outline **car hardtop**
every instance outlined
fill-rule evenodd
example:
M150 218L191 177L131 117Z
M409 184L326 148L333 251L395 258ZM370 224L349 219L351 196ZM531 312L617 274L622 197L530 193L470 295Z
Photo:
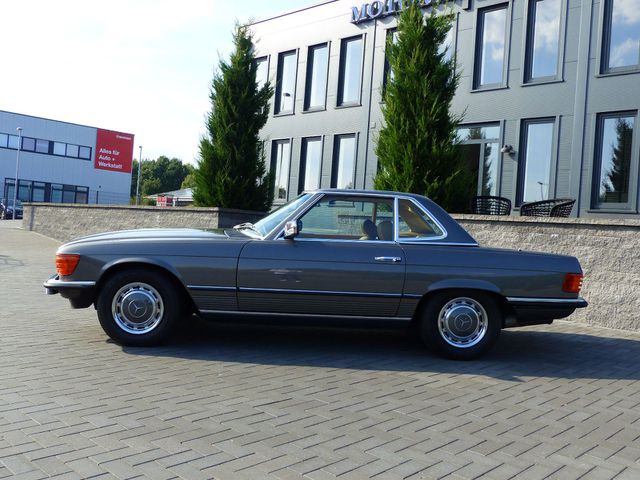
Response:
M441 244L465 246L478 246L477 241L454 219L440 206L427 197L418 194L412 193L393 191L358 189L326 189L321 189L311 190L302 192L314 196L319 194L326 195L334 195L356 197L383 197L404 198L412 200L419 205L422 209L433 217L444 227L446 234L443 238L428 240L422 240L418 242L413 241L412 243L418 243Z

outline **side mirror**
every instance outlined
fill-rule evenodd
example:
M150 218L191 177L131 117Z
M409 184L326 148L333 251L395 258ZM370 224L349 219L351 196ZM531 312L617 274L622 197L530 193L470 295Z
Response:
M292 239L299 234L299 225L298 221L289 221L285 223L284 232L284 238L287 239Z

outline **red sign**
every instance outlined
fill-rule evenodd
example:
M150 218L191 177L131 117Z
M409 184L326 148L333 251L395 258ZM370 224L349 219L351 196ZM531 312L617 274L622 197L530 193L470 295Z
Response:
M131 173L134 142L134 135L107 130L97 129L97 137L94 168L127 173Z

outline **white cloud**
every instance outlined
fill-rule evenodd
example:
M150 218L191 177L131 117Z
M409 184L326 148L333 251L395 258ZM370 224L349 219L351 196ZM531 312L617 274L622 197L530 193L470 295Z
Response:
M623 42L618 44L613 47L610 56L609 66L614 67L632 65L636 64L638 62L640 55L640 40L628 38Z
M614 0L613 19L614 24L631 25L640 24L640 5L638 0Z

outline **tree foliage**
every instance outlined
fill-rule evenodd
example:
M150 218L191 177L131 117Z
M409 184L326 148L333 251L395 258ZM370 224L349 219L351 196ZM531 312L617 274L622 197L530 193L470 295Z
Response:
M183 182L187 175L193 171L193 167L187 164L183 164L182 161L176 158L169 158L163 155L154 160L142 160L142 172L140 190L140 195L150 195L180 189ZM138 161L134 159L132 173L131 196L135 196L138 171Z
M268 83L260 87L256 80L257 65L253 57L254 49L252 37L246 26L236 26L234 37L235 49L228 62L220 61L219 71L213 78L210 94L212 108L206 119L207 134L201 139L198 165L195 173L194 202L200 206L212 206L267 211L271 205L272 197L270 176L266 175L266 171L259 132L267 121L269 101L274 91Z
M463 211L468 208L473 189L474 179L463 162L456 134L457 126L461 119L450 112L450 106L460 78L455 72L455 60L446 58L446 52L440 50L453 21L453 14L436 14L436 5L424 16L418 0L408 0L406 8L400 13L396 41L389 37L387 48L388 61L392 75L388 75L382 110L384 117L384 125L377 138L376 153L378 158L379 170L374 182L377 189L405 191L427 195L449 211Z

